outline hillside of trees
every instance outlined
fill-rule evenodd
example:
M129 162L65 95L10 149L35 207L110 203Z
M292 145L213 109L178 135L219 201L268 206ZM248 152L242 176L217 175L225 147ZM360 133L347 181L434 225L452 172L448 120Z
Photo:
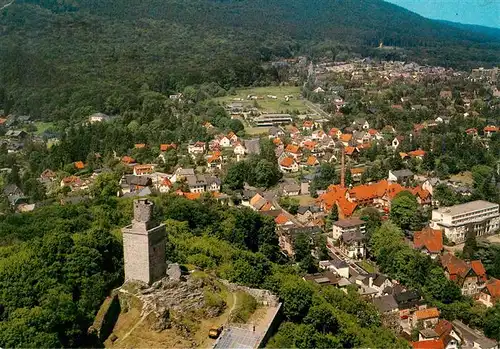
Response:
M32 213L0 216L0 232L9 231L9 243L0 247L0 347L101 347L101 343L87 333L100 304L112 288L120 286L123 280L122 240L116 229L129 223L132 215L132 201L105 195L107 191L104 183L93 202L71 206L50 206ZM215 275L243 285L266 288L278 294L284 303L284 322L269 345L273 347L319 347L323 348L344 347L403 348L406 343L381 326L381 318L373 305L367 303L353 290L348 295L333 288L324 288L304 282L300 276L302 271L287 260L279 251L274 221L248 209L227 208L206 197L201 201L189 201L179 196L161 196L152 199L156 202L156 218L168 224L167 260L190 264Z
M314 58L325 56L340 59L358 55L394 59L408 59L426 63L468 69L475 66L490 66L498 61L500 54L500 39L429 20L394 5L377 0L355 0L343 1L321 0L268 1L262 0L193 0L189 1L171 0L120 1L116 0L18 0L0 12L0 109L33 115L38 117L66 119L75 112L111 111L136 107L138 91L145 86L156 92L169 94L181 91L187 86L213 82L224 88L274 83L280 79L276 69L263 63L278 58L304 54ZM397 49L377 49L380 41Z

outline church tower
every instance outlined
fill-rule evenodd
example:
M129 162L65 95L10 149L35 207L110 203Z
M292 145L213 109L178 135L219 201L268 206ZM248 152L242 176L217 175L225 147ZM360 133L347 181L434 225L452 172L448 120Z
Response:
M165 254L166 230L164 224L156 225L152 221L153 203L146 199L134 200L134 216L132 224L122 229L123 237L125 280L137 280L150 284L164 277L166 273L166 258Z

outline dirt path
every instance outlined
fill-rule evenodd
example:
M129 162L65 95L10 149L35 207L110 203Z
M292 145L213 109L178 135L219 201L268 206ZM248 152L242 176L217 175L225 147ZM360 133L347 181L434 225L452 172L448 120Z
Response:
M15 0L12 1L5 5L1 7L0 6L0 11L8 7L13 4Z
M123 337L119 339L119 341L123 341L132 334L132 333L146 318L151 312L148 313L143 315L132 327Z

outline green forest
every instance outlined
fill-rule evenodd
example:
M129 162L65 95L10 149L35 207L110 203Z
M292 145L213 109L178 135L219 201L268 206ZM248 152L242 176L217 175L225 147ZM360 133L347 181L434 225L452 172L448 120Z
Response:
M0 12L0 109L28 114L41 118L69 120L72 116L97 111L117 114L137 107L139 103L136 97L143 86L166 95L182 91L185 87L205 83L215 83L226 89L239 86L264 85L281 82L277 69L265 63L275 59L304 55L314 58L323 57L342 59L357 56L392 59L409 59L422 63L467 69L495 64L500 56L500 40L496 37L464 30L424 18L398 7L379 0L357 0L341 1L319 0L270 1L258 0L190 0L100 1L78 0L18 0ZM379 42L399 49L377 50Z

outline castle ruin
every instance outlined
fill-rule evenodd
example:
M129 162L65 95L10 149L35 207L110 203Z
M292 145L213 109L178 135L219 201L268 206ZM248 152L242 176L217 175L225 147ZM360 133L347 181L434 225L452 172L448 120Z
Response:
M154 203L146 199L134 200L134 216L132 224L122 229L123 237L125 280L132 280L141 281L150 284L162 278L166 275L166 258L165 254L166 234L165 224L156 225L152 220L153 209Z

